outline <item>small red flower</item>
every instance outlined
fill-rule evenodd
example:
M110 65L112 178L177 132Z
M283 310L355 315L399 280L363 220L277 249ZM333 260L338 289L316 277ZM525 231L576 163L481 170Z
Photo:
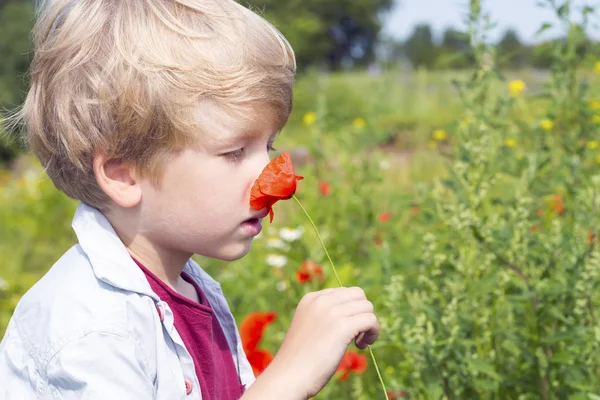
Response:
M341 373L340 380L344 381L348 379L351 372L358 374L361 374L365 372L367 367L367 359L366 355L357 353L356 351L348 350L345 354L340 363L335 373Z
M407 398L408 396L406 392L402 390L392 391L394 390L388 390L387 393L389 400L397 400L401 398Z
M379 231L374 235L373 240L374 244L379 247L382 247L384 243L384 232Z
M391 218L391 213L387 211L385 211L380 213L379 218L380 222L384 223L389 221Z
M593 231L589 230L587 234L587 239L586 243L589 245L592 245L596 237L596 235Z
M535 224L530 226L530 232L534 233L535 232L539 231L540 229L541 228L537 225Z
M322 180L319 184L319 189L321 194L326 197L330 195L331 191L331 187L330 186L327 182L323 181Z
M325 277L324 277L322 269L320 265L313 261L308 260L301 263L301 267L297 270L296 275L298 283L306 283L311 280L317 277L323 282L325 281Z
M563 201L563 199L561 195L556 195L552 197L550 201L551 209L553 211L558 215L563 215L565 211L565 207Z
M303 179L303 177L295 175L294 169L289 152L285 152L278 157L272 160L264 169L254 184L251 190L250 205L254 210L261 210L268 207L270 216L270 223L273 219L273 211L272 207L277 201L291 198L296 190L296 182Z
M258 346L264 335L264 332L268 325L276 319L277 315L273 312L253 312L246 316L240 325L239 329L244 351L253 369L255 376L260 375L267 367L273 358L273 355L268 351L259 349Z

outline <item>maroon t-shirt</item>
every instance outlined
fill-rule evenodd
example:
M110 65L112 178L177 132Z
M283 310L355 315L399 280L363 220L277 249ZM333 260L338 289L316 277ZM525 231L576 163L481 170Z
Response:
M229 345L219 322L201 288L187 274L182 272L182 278L194 286L200 299L201 304L191 300L176 292L136 260L135 260L144 273L153 291L158 295L160 299L168 304L174 316L174 325L182 339L193 360L197 377L200 385L203 400L238 400L244 392L244 386L240 383Z

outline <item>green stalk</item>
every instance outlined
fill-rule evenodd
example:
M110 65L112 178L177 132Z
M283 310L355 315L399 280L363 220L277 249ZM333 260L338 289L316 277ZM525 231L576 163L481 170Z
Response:
M339 286L342 287L342 283L337 272L334 264L320 235L318 230L314 222L310 216L307 211L294 194L293 198L305 214L312 226L323 249L327 258L331 264L334 274ZM370 346L366 345L369 352L378 377L384 393L386 400L390 400L389 399L386 388L376 360L373 352Z

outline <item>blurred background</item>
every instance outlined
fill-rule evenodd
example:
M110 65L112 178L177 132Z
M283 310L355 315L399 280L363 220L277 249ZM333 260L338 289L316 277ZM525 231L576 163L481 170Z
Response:
M345 285L361 285L375 304L385 330L375 349L389 398L436 399L600 399L600 290L599 212L600 184L600 32L597 6L581 0L254 0L241 2L276 24L295 48L299 69L292 116L274 147L291 152L299 174L307 178L299 184L298 196L314 218ZM20 297L76 241L69 225L77 203L58 192L15 135L0 134L0 338ZM280 344L297 302L305 292L338 284L311 227L292 201L276 205L276 218L255 241L253 251L243 259L229 264L199 257L200 264L221 282L238 323L254 312L277 312L277 319L266 331L261 346L274 353ZM26 91L34 2L27 0L0 0L0 109L18 107ZM334 381L317 398L371 399L384 397L371 359L354 349Z

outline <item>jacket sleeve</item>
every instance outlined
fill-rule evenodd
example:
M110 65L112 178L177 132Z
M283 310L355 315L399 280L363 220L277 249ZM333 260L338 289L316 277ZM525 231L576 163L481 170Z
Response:
M39 387L41 380L36 367L34 361L26 350L16 329L15 324L11 319L4 336L0 344L0 400L18 399L21 400L31 400L36 399L36 389Z
M104 399L154 399L154 379L148 376L148 363L142 348L129 336L100 331L94 331L67 344L48 362L46 373L46 385L44 399L83 399L87 400Z

